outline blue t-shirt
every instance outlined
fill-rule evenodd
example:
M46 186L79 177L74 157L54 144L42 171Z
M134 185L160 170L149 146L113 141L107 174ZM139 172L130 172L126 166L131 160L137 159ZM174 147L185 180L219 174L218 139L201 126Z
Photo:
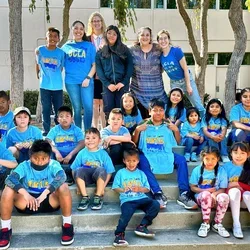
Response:
M203 176L202 174L203 180L201 184L199 184L198 185L201 174L201 165L196 167L195 167L192 172L189 182L192 185L196 185L200 188L203 189L212 188L212 182L215 177L215 173L214 170L210 170L204 169ZM216 190L224 188L227 188L228 183L227 178L227 174L225 170L222 166L219 166L219 167L216 179L214 186L216 189ZM194 195L197 197L198 194Z
M55 177L58 172L62 170L60 163L54 160L50 160L49 164L44 170L38 171L31 167L31 163L29 159L28 161L25 161L18 165L14 172L18 173L20 177L20 182L23 186L26 191L33 194L40 194L51 184Z
M2 116L0 114L0 131L2 142L3 142L5 146L6 144L6 137L8 130L9 130L14 127L15 127L15 125L13 121L14 116L12 111L8 111L8 113L6 115Z
M63 157L67 156L71 151L75 149L80 140L84 140L84 136L82 131L80 128L73 124L70 125L69 129L66 130L62 128L60 124L58 124L50 130L46 137L50 140L54 142L55 146L62 156Z
M43 139L42 133L40 129L34 126L30 125L29 125L26 131L22 132L18 131L16 126L8 131L7 136L6 147L8 148L17 144L27 143L27 141L31 145L34 141L39 139ZM29 149L24 148L20 150L23 152L28 152Z
M231 111L230 112L230 122L237 121L247 126L250 126L250 111L245 110L242 104L243 103L241 103L232 107Z
M139 109L138 108L138 112L137 116L125 115L124 116L124 125L129 131L130 133L130 129L131 129L135 126L139 124L142 120L142 117Z
M214 135L220 134L221 133L223 128L227 127L227 123L225 119L223 118L221 118L211 117L207 125L207 122L206 124L205 117L203 117L202 122L202 128L207 128L207 130L208 132L213 134Z
M184 144L187 138L187 134L191 134L201 136L203 137L204 136L203 131L201 126L201 122L199 121L194 125L196 126L192 126L188 121L185 121L181 127L180 132L182 139L182 145Z
M174 155L172 151L172 147L177 146L177 144L172 131L168 128L166 124L163 124L158 126L152 125L147 125L147 130L140 132L140 138L138 148L142 151L149 162L151 169L154 174L168 174L173 172L174 164Z
M108 126L102 129L101 132L101 137L103 140L109 136L115 135L116 136L123 136L130 135L130 134L127 128L123 126L121 126L119 130L117 132L113 132L110 127L110 125L108 125Z
M180 48L176 47L171 47L168 55L164 57L163 53L160 58L161 64L167 74L171 80L180 80L184 78L185 78L183 69L182 68L179 61L184 57L183 51Z
M13 161L15 162L16 160L12 154L8 149L7 150L1 141L0 143L0 159L4 160ZM6 171L6 167L1 165L0 166L0 174L2 174Z
M40 88L50 90L62 90L63 88L62 71L62 69L64 65L64 51L59 48L55 48L54 50L50 50L45 46L41 46L37 49L38 53L36 56L37 64L39 65L40 71Z
M243 166L240 166L234 165L232 161L231 162L225 163L223 167L225 168L226 172L227 172L228 182L238 182L238 180L240 176L243 169Z
M115 176L114 181L112 187L112 189L121 188L125 190L125 192L124 193L120 193L120 199L121 205L125 202L137 200L145 198L149 198L148 197L145 193L139 192L134 192L132 191L132 187L142 187L146 188L150 190L150 187L146 176L141 170L137 169L134 171L130 171L125 168L119 170Z
M83 80L86 78L90 71L93 63L95 63L96 50L92 43L87 41L78 42L72 41L70 41L63 45L62 49L65 53L66 54L65 61L65 83L68 84L82 84ZM94 78L90 79L90 83L93 84L93 79Z
M95 168L102 167L106 170L107 174L111 174L111 173L115 172L115 169L111 160L111 159L106 151L102 149L98 149L97 151L89 151L86 147L80 151L71 166L71 169L74 171L79 168L83 167L84 168Z
M169 111L168 116L170 120L174 123L177 121L176 114L177 116L177 107L173 107L175 108L170 108ZM182 123L186 121L186 110L185 107L182 111L181 116L178 118Z

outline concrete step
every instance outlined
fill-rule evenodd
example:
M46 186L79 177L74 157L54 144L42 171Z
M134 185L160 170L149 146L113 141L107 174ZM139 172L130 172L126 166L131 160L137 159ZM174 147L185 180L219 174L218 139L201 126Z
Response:
M97 212L90 209L90 208L84 211L77 211L77 207L78 203L73 203L73 223L77 232L86 232L97 231L114 230L117 225L118 220L120 216L120 208L119 203L104 203L103 208ZM153 229L190 229L197 228L201 222L201 212L198 210L189 211L178 205L173 201L169 201L166 209L162 209L155 220L152 226ZM60 232L61 228L61 212L59 211L52 214L40 214L31 216L21 215L17 212L13 212L12 221L13 230L18 233L45 232ZM135 213L128 226L128 229L133 229L139 224L144 214L143 212L139 211ZM241 217L242 227L246 227L250 225L250 218L249 214L246 210L241 212ZM232 225L231 211L228 211L224 219L223 223L225 226L230 228ZM212 212L212 219L214 215L214 212Z
M126 239L129 243L129 249L134 250L140 249L157 250L191 250L195 249L204 250L249 250L250 234L250 229L243 230L244 235L244 239L240 240L233 237L231 232L231 238L223 238L211 231L207 238L199 238L197 235L197 229L190 230L181 229L175 230L157 230L156 235L153 239L139 237L132 231L126 231ZM98 231L92 232L76 233L74 243L70 246L64 246L60 245L60 233L43 233L13 234L11 242L11 247L8 249L17 250L36 250L40 249L47 250L47 249L54 250L60 250L69 249L67 250L80 249L96 250L99 249L112 250L116 249L112 246L114 239L114 230L102 232Z

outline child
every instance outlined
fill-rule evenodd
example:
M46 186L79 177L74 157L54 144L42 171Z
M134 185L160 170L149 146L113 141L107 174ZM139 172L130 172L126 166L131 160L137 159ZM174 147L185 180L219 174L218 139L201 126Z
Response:
M224 167L227 173L228 181L228 193L230 201L230 204L233 221L233 234L236 238L243 239L243 234L241 229L240 218L240 207L247 208L250 213L250 183L250 174L249 176L250 164L248 158L249 152L249 148L247 144L240 142L235 142L231 147L231 151L232 161L225 164Z
M62 71L64 64L64 51L57 47L57 44L60 40L60 31L53 27L49 27L46 34L46 39L47 45L40 46L35 50L37 64L36 65L36 69L37 77L40 81L40 90L42 109L42 113L44 133L42 134L45 136L47 135L50 129L51 120L50 117L52 108L52 104L55 114L55 119L54 117L55 124L58 124L57 119L57 114L58 108L62 106L63 102L63 88Z
M210 222L211 208L217 206L214 221L211 226L213 231L217 233L223 237L229 237L230 235L226 229L221 224L228 207L229 202L229 198L225 191L227 187L227 176L224 168L219 166L220 153L218 149L210 146L201 151L202 165L197 167L193 169L190 180L190 184L191 190L195 193L195 197L199 206L201 206L203 221L198 231L198 236L203 237L207 237L207 235L210 230Z
M17 165L17 163L15 159L9 150L6 149L2 141L0 140L0 193L4 188L5 184L5 180L6 178L9 174L11 169L15 168ZM1 139L1 133L0 135L0 139Z
M131 218L136 210L139 209L144 211L145 215L141 222L134 231L137 235L145 237L153 237L156 235L147 229L147 226L151 225L153 220L159 213L160 207L158 202L148 197L145 193L147 193L151 190L146 176L141 170L137 169L137 165L139 162L139 152L135 149L124 150L123 157L123 161L126 167L118 171L115 177L112 187L113 190L120 194L121 208L121 215L115 233L115 239L113 245L116 246L127 246L128 244L124 237L125 235L125 230Z
M4 147L6 143L6 137L8 130L14 127L15 125L13 121L13 112L9 110L10 100L8 94L4 91L0 91L0 134Z
M241 103L237 104L238 105L233 106L230 112L230 124L231 122L233 128L230 134L233 142L240 142L244 141L250 143L250 92L250 88L243 88L241 92L240 97Z
M52 152L51 146L47 141L41 140L35 140L30 149L30 160L22 162L9 176L6 180L6 186L2 193L1 202L1 220L0 249L7 249L10 245L10 241L12 233L11 222L11 216L14 204L18 212L26 214L47 213L59 210L61 208L63 220L61 243L63 245L70 245L74 240L74 233L73 226L71 223L71 211L72 201L71 194L68 187L64 182L66 178L65 174L59 163L54 160L50 160L50 156Z
M6 141L6 146L12 153L17 160L18 164L25 160L29 160L29 149L34 141L38 139L42 139L42 134L39 128L38 128L34 126L30 125L31 119L31 114L29 109L25 107L19 107L14 110L14 122L16 126L8 131Z
M61 106L58 110L58 120L59 124L52 128L46 137L46 138L51 144L52 150L55 155L56 160L63 164L72 164L77 154L84 146L84 136L82 130L73 123L73 113L70 107L65 106ZM68 185L73 185L74 181L69 167L65 168L67 177L67 181Z
M141 114L139 109L137 107L135 97L129 92L124 94L123 95L121 98L121 109L124 115L124 125L129 131L131 135L132 135L136 127L142 120Z
M228 121L226 117L225 110L221 100L217 99L218 98L213 98L208 102L205 115L202 120L202 124L203 132L206 138L208 145L209 146L213 146L219 149L220 150L221 158L224 163L230 161L228 157L227 146L227 142L226 135L227 131Z
M178 127L186 120L186 110L184 107L183 95L184 96L182 89L178 88L173 88L169 93L169 97L167 103L165 115L166 118L168 119Z
M81 211L85 210L88 208L90 200L86 189L86 185L95 183L97 187L96 191L91 208L93 210L98 210L102 208L103 202L102 197L104 193L104 189L110 180L112 174L115 170L111 160L109 156L105 150L99 148L99 145L101 142L100 132L95 128L91 128L85 131L85 148L82 150L80 152L71 166L72 171L81 195L82 195L82 199L77 209Z
M199 110L195 107L192 107L187 110L187 121L183 123L181 129L182 145L185 146L185 152L184 156L187 162L191 161L193 162L197 162L197 155L199 155L201 151L204 147L206 145L206 141L204 141L204 135L201 127L200 116ZM197 147L196 151L191 152L193 146L197 146Z
M123 114L121 110L122 109L116 108L111 110L108 121L109 125L103 129L101 131L101 137L104 145L108 150L110 156L114 165L117 165L122 164L122 157L124 149L134 147L134 143L131 140L131 136L127 128L126 128L122 126L123 120Z
M143 123L136 128L133 136L133 140L138 146L142 153L140 155L140 161L138 167L141 170L146 174L152 191L161 208L165 208L166 206L167 200L160 187L154 174L168 174L173 172L174 166L177 168L178 184L180 194L177 203L187 209L197 209L197 205L191 198L189 194L188 169L185 157L172 152L172 147L177 146L177 142L180 142L180 135L178 127L170 121L166 124L165 121L165 115L164 102L158 99L153 99L149 104L149 113L151 117L143 122Z

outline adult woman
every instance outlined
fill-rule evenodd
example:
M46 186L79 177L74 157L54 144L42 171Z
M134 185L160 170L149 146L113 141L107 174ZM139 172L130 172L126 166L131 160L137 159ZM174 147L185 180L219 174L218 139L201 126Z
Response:
M204 115L205 111L200 98L197 88L196 84L189 69L188 69L185 57L182 51L179 47L174 47L171 45L171 41L169 32L165 30L161 30L157 35L157 40L162 50L162 54L160 60L163 68L169 77L170 79L170 85L171 89L177 87L183 90L187 97L194 106L199 110L201 117Z
M88 27L87 36L92 43L95 47L96 51L103 47L105 43L104 36L103 37L104 32L106 29L106 25L103 16L98 12L93 12L90 16L88 22ZM95 75L94 80L94 93L93 112L93 116L92 125L97 128L98 128L99 120L100 119L101 124L101 128L105 127L106 125L105 119L105 115L103 111L102 89L102 84L100 80L97 75Z
M114 25L110 25L107 29L105 33L105 38L106 44L102 49L97 52L96 57L96 67L97 73L103 85L103 92L104 112L107 117L109 113L113 108L120 108L120 103L121 97L124 93L128 91L130 78L132 74L133 68L133 63L131 54L127 46L123 44L121 40L121 36L118 28Z
M92 118L93 112L93 98L94 86L93 77L95 73L95 58L96 52L95 48L92 43L88 41L85 33L85 27L82 22L77 20L72 24L72 28L73 40L66 43L62 48L66 54L65 59L65 83L66 89L68 93L73 107L74 113L74 120L76 125L81 128L82 126L82 119L81 112L83 106L84 112L84 128L85 130L91 127Z
M137 41L135 45L131 47L131 51L133 58L134 69L131 82L130 89L133 94L136 98L138 102L138 107L141 112L142 118L146 118L149 117L148 112L148 105L150 101L154 98L161 99L165 104L167 101L167 96L165 92L162 77L162 70L160 62L160 58L161 52L155 43L152 43L152 30L148 27L143 27L139 29L137 36Z

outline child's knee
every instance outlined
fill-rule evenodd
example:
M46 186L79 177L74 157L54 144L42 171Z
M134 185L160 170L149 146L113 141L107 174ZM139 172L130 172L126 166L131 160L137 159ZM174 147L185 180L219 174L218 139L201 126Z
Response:
M230 200L235 200L233 201L237 200L240 201L241 195L241 191L237 188L232 188L230 189L229 189L228 193Z
M243 199L245 203L249 203L250 201L250 192L249 191L245 191L243 194Z
M216 199L219 205L220 204L228 204L229 202L229 198L228 194L224 193L219 194L217 195Z
M1 201L5 200L7 201L14 197L14 196L16 192L11 188L7 186L6 186L2 192Z
M61 194L66 195L70 194L70 191L67 183L63 183L57 190L58 193Z

